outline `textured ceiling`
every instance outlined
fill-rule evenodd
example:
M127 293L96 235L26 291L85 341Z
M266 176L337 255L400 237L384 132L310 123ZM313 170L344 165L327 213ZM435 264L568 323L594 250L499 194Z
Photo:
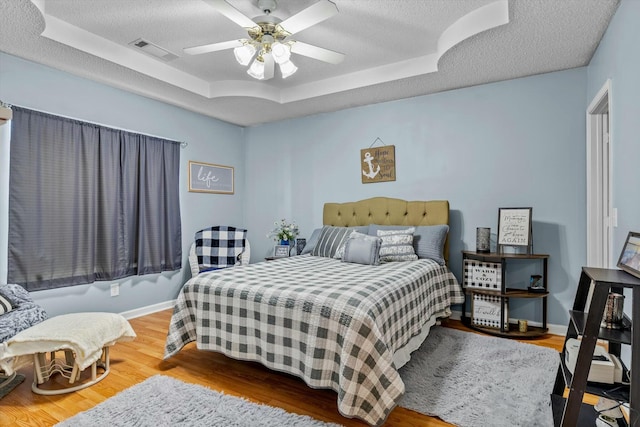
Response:
M300 70L286 80L277 75L269 81L256 81L246 74L246 67L237 64L230 49L194 56L184 55L182 48L244 38L247 32L202 0L0 0L0 51L14 55L239 125L245 126L433 93L447 90L587 65L618 5L618 0L334 0L339 14L294 35L296 40L344 53L346 59L337 66L294 54L292 58ZM128 43L143 38L175 54L177 58L168 62L153 58L132 48ZM319 0L280 0L273 15L285 20ZM230 4L251 18L262 14L255 0L227 0Z

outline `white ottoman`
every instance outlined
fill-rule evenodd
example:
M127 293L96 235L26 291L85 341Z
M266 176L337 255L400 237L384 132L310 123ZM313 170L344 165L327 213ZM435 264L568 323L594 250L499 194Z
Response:
M74 313L50 318L19 333L0 346L0 366L10 374L17 366L16 361L23 355L33 355L34 365L34 381L31 389L36 393L50 395L66 393L86 388L102 380L109 372L109 347L118 342L134 340L136 335L127 320L119 314L109 313ZM81 372L91 365L91 380L82 384L57 390L46 390L38 387L50 378L53 374L58 373L69 379L69 384L74 384L80 377ZM57 359L54 354L59 351L64 351L64 359ZM98 378L97 367L101 367L104 371Z

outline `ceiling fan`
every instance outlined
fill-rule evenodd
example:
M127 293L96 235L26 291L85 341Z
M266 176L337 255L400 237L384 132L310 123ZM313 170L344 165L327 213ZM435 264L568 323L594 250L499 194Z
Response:
M242 39L191 47L183 49L186 54L194 55L229 49L233 48L236 59L242 65L251 65L247 71L250 76L260 80L267 80L273 78L276 62L284 79L297 72L297 68L290 59L291 52L297 54L333 64L339 64L344 58L344 54L291 39L290 36L329 18L338 13L338 9L334 3L328 0L321 0L283 21L271 14L277 7L277 0L257 0L258 7L263 11L264 15L251 19L224 0L203 0L226 17L247 30L249 38Z

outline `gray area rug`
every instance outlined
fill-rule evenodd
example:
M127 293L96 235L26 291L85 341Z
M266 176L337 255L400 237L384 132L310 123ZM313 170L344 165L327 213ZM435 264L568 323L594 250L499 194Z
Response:
M477 427L554 426L550 398L560 360L558 351L508 339L477 334L436 326L432 330L420 349L412 354L412 359L399 371L407 390L398 405L417 412L438 417L459 427Z
M0 376L0 381L3 385L0 388L0 400L4 397L16 387L20 384L25 380L25 376L21 374L16 374L14 378L7 382L7 377L3 376Z
M411 361L399 371L407 390L398 405L424 414L434 416L461 427L480 427L553 426L550 398L559 362L559 354L554 350L506 339L435 326L420 349L413 353ZM56 426L114 426L162 427L167 426L259 426L286 427L290 426L321 427L336 426L305 416L289 413L282 409L253 403L243 399L222 394L202 386L185 383L167 376L157 375L122 392L91 409L62 422Z
M257 426L280 427L306 426L313 427L326 427L339 425L327 423L305 416L289 413L282 409L253 403L243 399L222 394L199 385L190 384L165 376L157 375L127 389L87 411L83 412L56 425L61 426L114 427L121 426L131 427L198 426L243 427Z

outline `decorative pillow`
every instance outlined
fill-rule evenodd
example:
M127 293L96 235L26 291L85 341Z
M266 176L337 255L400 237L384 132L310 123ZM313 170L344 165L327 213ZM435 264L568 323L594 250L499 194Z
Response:
M414 247L419 258L426 258L431 259L437 262L441 265L445 265L444 252L444 247L449 229L449 225L438 225L434 226L418 226L414 235Z
M368 265L379 265L379 252L382 241L381 237L371 236L355 231L351 233L344 246L344 254L341 261L345 262L356 263Z
M417 260L418 258L413 247L413 234L416 228L413 227L402 230L378 230L377 235L382 238L382 241L380 249L380 262L385 262L406 261Z
M314 230L313 231L310 237L307 241L306 244L300 254L301 255L310 254L315 247L318 241L319 236L322 230L322 228L318 228Z
M346 239L343 240L335 254L333 258L342 260L344 254L346 242L350 238L351 234L349 234ZM368 226L354 226L350 227L347 227L348 229L361 234L366 235L366 234L368 230Z
M12 304L11 303L7 297L1 294L0 295L0 315L10 312L13 308Z
M343 242L346 241L349 235L354 230L344 227L324 226L321 231L317 243L311 252L311 255L333 258Z
M449 229L449 225L436 225L432 226L419 226L415 227L413 246L418 258L432 259L441 265L445 265L444 252L444 246ZM405 230L408 226L384 225L372 224L369 226L368 235L377 236L377 230Z

